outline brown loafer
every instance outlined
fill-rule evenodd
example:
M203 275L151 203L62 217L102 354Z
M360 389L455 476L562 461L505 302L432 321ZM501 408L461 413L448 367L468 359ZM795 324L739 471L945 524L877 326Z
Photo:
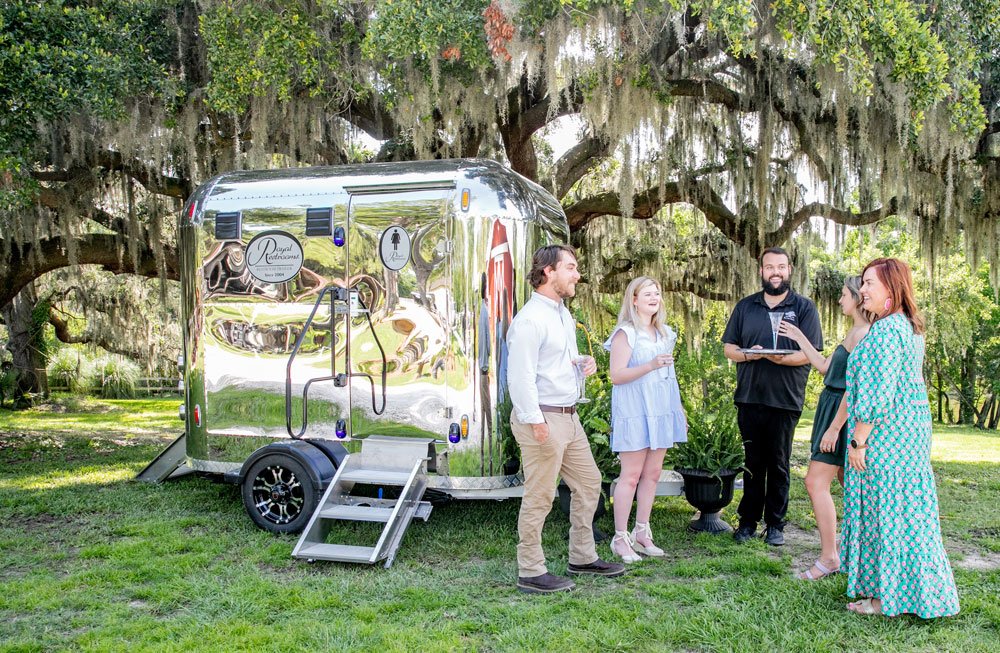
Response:
M613 577L622 576L625 572L625 567L622 563L606 562L599 558L591 563L583 565L569 564L567 570L568 573L577 575L586 574Z
M569 578L554 575L549 573L546 573L541 575L532 577L519 577L517 583L518 590L525 593L550 593L564 591L569 591L575 589L575 583Z

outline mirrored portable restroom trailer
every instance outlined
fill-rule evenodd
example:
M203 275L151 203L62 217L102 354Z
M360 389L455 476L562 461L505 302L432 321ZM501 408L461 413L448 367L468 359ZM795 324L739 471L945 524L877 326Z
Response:
M180 466L239 484L246 510L257 526L275 532L303 532L293 554L301 558L391 564L403 532L414 517L428 519L433 495L463 499L499 499L520 496L522 483L509 423L511 406L506 387L506 331L514 314L532 292L525 278L536 246L568 240L568 226L559 202L542 188L492 160L462 159L225 173L201 186L189 201L181 219L180 238L184 347L182 362L185 433L139 476L146 480L164 480ZM328 542L335 520L376 522L374 542L346 544Z

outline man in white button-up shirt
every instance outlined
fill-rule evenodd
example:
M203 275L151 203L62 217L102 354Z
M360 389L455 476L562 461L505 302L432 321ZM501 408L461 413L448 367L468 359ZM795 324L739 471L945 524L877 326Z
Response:
M592 527L593 516L599 501L601 477L574 406L581 395L582 378L597 371L593 357L579 355L575 335L575 321L562 301L574 295L579 276L574 248L562 245L541 247L534 255L529 280L535 291L511 323L507 336L509 353L507 373L508 388L513 404L511 419L513 434L520 447L525 483L518 523L519 541L517 549L519 573L517 587L523 592L542 593L570 590L576 585L568 578L548 573L541 544L542 528L552 505L556 481L560 474L571 490L569 561L567 573L618 576L625 572L622 564L605 562L597 556Z

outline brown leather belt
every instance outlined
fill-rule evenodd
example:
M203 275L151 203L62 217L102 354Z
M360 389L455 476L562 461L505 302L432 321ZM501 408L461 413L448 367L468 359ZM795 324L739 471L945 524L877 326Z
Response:
M539 405L539 409L543 412L566 414L572 414L576 413L576 406L569 406L561 407L557 406Z

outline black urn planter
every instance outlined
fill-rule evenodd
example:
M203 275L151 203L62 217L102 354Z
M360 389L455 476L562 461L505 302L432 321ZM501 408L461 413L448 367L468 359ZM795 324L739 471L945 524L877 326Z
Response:
M735 481L738 471L723 470L717 475L703 470L682 468L675 470L683 477L685 499L700 512L688 525L688 530L692 532L706 532L715 534L733 531L731 527L720 518L721 510L730 504L733 498Z

